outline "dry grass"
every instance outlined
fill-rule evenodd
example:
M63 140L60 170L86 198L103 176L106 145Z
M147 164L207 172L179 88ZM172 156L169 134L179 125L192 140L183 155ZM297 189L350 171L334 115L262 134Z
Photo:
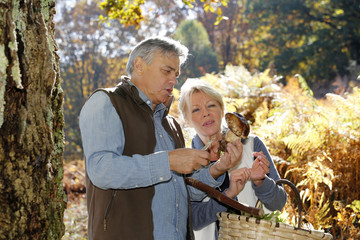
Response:
M87 239L87 214L85 194L85 172L84 161L71 161L73 162L64 163L64 188L67 194L68 199L67 208L65 211L64 215L65 233L62 240L82 240Z

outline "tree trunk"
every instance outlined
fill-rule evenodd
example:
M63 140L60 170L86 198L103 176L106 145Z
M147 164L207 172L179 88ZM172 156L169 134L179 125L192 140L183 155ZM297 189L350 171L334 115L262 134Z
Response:
M57 47L54 38L54 28L53 17L55 13L55 0L34 0L30 1L16 0L0 0L0 124L0 239L61 239L64 233L63 215L66 205L66 198L62 185L63 170L62 157L64 140L63 127L63 113L62 109L63 93L60 86L59 65L59 58L56 53Z

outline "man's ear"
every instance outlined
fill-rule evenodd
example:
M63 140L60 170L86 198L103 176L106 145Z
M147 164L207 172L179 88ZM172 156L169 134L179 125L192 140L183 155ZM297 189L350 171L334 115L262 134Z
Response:
M140 74L143 72L144 66L144 62L142 58L141 57L137 57L136 59L135 57L134 64L134 71Z

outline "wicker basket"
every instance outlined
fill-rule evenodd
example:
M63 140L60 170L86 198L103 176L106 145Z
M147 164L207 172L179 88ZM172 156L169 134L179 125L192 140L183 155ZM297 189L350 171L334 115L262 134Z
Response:
M324 233L323 231L300 229L302 206L299 193L295 186L289 181L285 179L280 179L276 184L288 184L295 192L299 207L299 215L298 228L284 223L278 223L266 220L262 220L252 217L223 212L216 214L220 223L219 235L218 240L242 239L251 239L274 240L292 239L296 240L309 239L333 239L332 235L328 233Z

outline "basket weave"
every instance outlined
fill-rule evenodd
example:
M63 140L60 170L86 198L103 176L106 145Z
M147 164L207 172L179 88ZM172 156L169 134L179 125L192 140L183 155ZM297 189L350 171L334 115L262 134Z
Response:
M251 239L274 240L292 239L296 240L309 239L333 239L332 235L322 231L312 230L308 230L300 229L285 223L276 223L271 221L265 220L260 220L256 218L222 212L217 214L218 219L220 223L219 235L218 240Z
M295 227L285 223L277 223L272 221L241 215L223 212L217 214L217 217L220 223L219 235L218 239L221 240L250 239L273 240L277 240L292 239L296 240L311 239L318 239L329 240L334 238L331 234L316 230L306 230L300 228L302 206L299 193L296 187L289 181L285 179L277 180L277 184L287 184L294 190L298 203L299 216L298 227Z

